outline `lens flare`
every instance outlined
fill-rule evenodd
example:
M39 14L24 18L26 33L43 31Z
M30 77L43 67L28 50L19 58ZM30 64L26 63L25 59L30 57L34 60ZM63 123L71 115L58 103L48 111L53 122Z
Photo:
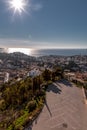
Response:
M28 48L8 48L8 53L19 52L29 55L33 54L32 53L32 49Z
M25 9L27 5L27 1L25 0L9 0L8 3L9 3L9 7L14 10L14 13L18 13L17 12L20 14L23 12L25 12Z

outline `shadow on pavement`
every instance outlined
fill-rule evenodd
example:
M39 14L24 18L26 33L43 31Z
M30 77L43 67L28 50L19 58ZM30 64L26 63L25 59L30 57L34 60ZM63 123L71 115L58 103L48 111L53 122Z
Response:
M73 85L67 80L63 79L57 82L64 84L66 87L73 87Z
M46 100L45 99L44 104L45 104L48 111L51 117L52 117L52 114L48 105ZM35 119L35 124L39 123L38 122L39 117L40 115ZM30 130L32 130L31 128Z
M54 83L50 85L49 84L47 91L48 92L52 91L52 92L57 94L61 94L61 89L57 87L59 86L55 83Z
M52 114L48 105L46 100L45 99L45 104L50 115L52 118Z
M33 124L29 125L29 127L23 130L32 130L33 125L31 125Z

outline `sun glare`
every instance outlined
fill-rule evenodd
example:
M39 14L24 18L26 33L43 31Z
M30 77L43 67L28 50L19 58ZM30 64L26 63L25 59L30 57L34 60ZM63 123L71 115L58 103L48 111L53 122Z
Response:
M8 53L19 52L23 53L27 55L31 55L31 53L32 49L28 48L9 48L8 51Z
M27 1L25 0L9 0L9 4L10 8L14 10L14 14L15 13L17 12L21 14L24 10L25 13L25 8L27 5Z

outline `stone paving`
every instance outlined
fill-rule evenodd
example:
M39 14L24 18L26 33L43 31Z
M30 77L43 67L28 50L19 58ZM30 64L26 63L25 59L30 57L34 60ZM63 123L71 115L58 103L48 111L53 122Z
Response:
M87 104L86 106L84 102L82 90L69 83L68 82L63 80L64 81L58 82L56 82L49 86L47 91L47 95L44 108L43 109L41 113L37 119L33 122L32 126L29 127L25 130L87 130Z

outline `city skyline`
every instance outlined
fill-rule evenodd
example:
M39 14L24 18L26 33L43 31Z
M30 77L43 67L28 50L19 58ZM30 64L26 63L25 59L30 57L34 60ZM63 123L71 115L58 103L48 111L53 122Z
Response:
M87 1L77 0L69 1L71 0L47 0L22 0L25 2L19 5L15 1L15 6L11 5L13 0L7 0L7 2L4 1L6 0L1 0L0 3L0 10L1 8L0 15L0 47L11 48L9 47L16 48L14 47L21 48L38 48L36 49L45 48L87 48L87 15L86 17L87 12L86 5L87 5ZM19 6L24 4L24 8ZM18 5L19 9L16 7Z

